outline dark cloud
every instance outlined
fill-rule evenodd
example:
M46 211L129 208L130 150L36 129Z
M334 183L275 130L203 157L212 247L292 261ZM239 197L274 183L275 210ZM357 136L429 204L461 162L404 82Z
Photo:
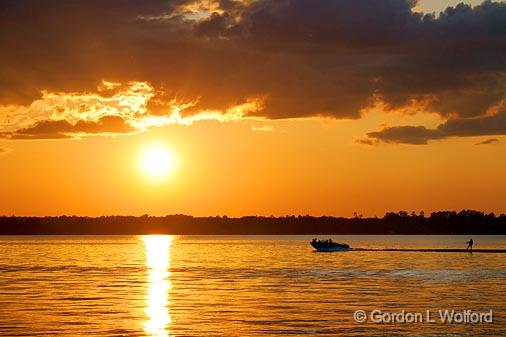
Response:
M5 132L0 134L0 137L13 140L50 139L70 139L82 135L105 134L119 134L132 133L137 130L124 122L123 118L116 116L105 116L95 121L79 121L73 124L65 120L47 120L39 122L30 127L21 129L14 132Z
M213 17L197 26L199 33L209 27L209 37L223 36L257 45L266 50L298 55L311 70L302 76L309 81L300 85L304 92L292 92L294 97L312 98L314 111L310 111L311 107L305 107L305 113L321 110L337 117L352 115L362 106L367 104L368 97L375 91L392 107L403 106L413 99L429 96L434 98L429 108L446 116L455 115L469 117L481 115L486 109L500 101L504 96L506 61L506 4L486 2L474 9L465 5L449 8L437 18L412 12L414 1L394 0L377 1L373 0L348 1L344 0L324 0L315 5L312 1L301 0L259 1L245 10L238 24L233 25L226 15ZM318 106L318 99L326 99L327 106ZM331 99L332 94L326 95L329 90L334 93L335 100ZM349 102L346 98L350 93L353 97ZM314 87L320 94L310 92ZM316 77L325 73L328 77Z
M499 142L499 139L495 138L489 138L491 139L487 139L477 143L474 145L486 145L495 144Z
M400 126L396 127L387 127L379 131L366 133L370 139L382 141L386 143L397 143L417 145L426 144L429 140L438 139L444 138L444 136L440 131L436 130L428 129L422 126Z
M463 5L448 9L437 17L412 12L415 1L403 0L258 0L248 4L231 0L215 1L221 11L206 16L199 12L189 15L184 6L195 1L127 0L58 1L19 0L1 2L0 10L0 102L28 104L40 95L40 90L61 91L92 91L102 79L120 82L145 80L164 93L157 99L188 101L199 101L187 113L208 109L225 109L253 97L265 97L264 109L255 113L269 118L287 118L323 115L338 118L359 118L361 109L369 105L373 95L380 96L391 108L402 106L414 99L431 96L429 109L449 118L472 118L484 115L485 111L503 99L506 80L506 4L489 2L473 8ZM424 142L423 131L413 131L421 135L415 142ZM159 100L157 106L165 106Z
M440 125L435 129L429 129L422 126L406 126L386 127L379 131L366 133L369 139L380 141L387 143L414 144L414 145L427 144L428 141L441 139L451 137L466 137L479 136L502 135L506 135L506 108L491 116L480 117L464 119L450 119Z
M378 140L370 138L360 138L355 140L355 143L363 145L372 146L377 144Z
M134 26L139 17L145 16L160 15L172 11L179 1L153 0L146 1L130 0L120 1L114 0L66 1L50 0L42 2L36 0L0 1L0 89L0 102L9 103L29 103L40 95L40 90L61 91L76 91L93 89L106 74L102 64L108 50L107 41L115 36L127 33L129 28Z
M271 41L279 44L300 43L313 45L322 44L343 47L356 47L360 49L368 49L408 40L419 24L423 15L411 12L416 1L396 0L361 0L357 1L337 0L321 0L315 5L313 1L301 0L283 0L279 1L261 0L253 3L242 11L239 21L225 26L224 36L230 35L231 31L264 43ZM204 21L198 27L208 23ZM211 18L208 22L217 20Z

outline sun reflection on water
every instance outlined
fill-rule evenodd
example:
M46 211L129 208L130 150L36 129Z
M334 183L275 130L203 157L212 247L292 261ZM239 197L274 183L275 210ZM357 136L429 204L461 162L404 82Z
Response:
M173 237L169 235L149 235L143 236L146 258L146 266L148 270L147 281L147 294L145 310L149 320L145 322L144 327L145 332L150 336L166 337L169 336L168 326L171 322L169 307L169 289L171 288L169 266L170 268L170 250L172 243Z

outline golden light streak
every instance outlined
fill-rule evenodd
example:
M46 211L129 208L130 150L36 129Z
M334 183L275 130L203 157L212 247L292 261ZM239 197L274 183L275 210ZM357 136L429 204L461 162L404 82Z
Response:
M169 291L171 287L170 278L170 253L173 237L169 235L147 235L142 237L145 249L146 261L146 266L148 270L147 281L147 292L146 305L144 310L148 317L144 325L144 330L149 336L164 337L169 336L169 325L171 321L169 306Z

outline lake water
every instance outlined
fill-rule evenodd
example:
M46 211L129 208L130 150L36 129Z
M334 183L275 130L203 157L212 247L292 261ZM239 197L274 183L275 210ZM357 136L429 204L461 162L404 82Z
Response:
M506 336L506 254L459 253L385 252L358 251L329 253L314 253L308 243L311 237L302 236L0 236L0 336L7 336L234 336L306 336L310 335L349 336ZM353 248L462 248L469 237L455 236L333 236L334 241L349 243ZM471 310L476 314L493 310L493 322L448 324L440 321L439 310ZM372 310L380 310L385 320L397 313L424 313L423 321L407 323L372 323L370 315ZM476 248L506 248L506 236L475 237ZM367 323L357 323L354 319L355 310L365 310ZM425 317L428 310L432 321L428 322Z

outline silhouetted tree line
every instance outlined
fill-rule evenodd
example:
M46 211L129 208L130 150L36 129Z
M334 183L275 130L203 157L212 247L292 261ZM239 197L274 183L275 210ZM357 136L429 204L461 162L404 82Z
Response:
M506 215L502 213L499 217L492 213L487 214L482 212L470 210L463 210L459 212L451 211L444 211L434 212L427 218L422 211L419 215L403 211L386 213L383 218L374 217L366 218L356 214L353 218L323 216L319 217L309 216L291 216L277 217L247 216L239 218L230 218L226 216L204 217L196 217L185 215L170 215L162 217L157 217L145 215L137 217L133 216L112 216L90 217L67 216L49 217L0 217L0 234L5 235L28 234L32 235L45 234L186 234L372 234L506 234Z

